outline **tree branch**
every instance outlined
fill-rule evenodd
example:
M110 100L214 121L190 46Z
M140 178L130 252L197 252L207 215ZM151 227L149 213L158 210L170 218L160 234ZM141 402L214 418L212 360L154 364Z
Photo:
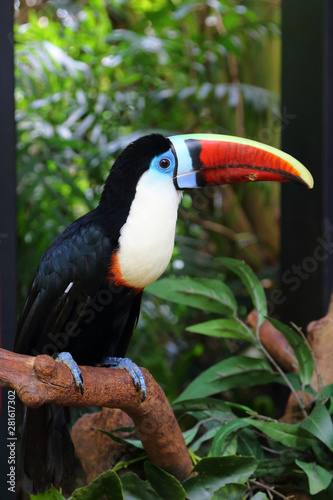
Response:
M261 343L278 364L288 373L297 371L298 367L294 351L281 332L274 327L268 320L264 320L259 330L259 335ZM246 323L256 331L258 320L258 313L254 310L247 316Z
M333 366L332 362L333 352L333 294L332 294L328 311L325 317L310 323L307 328L307 339L312 350L317 367L313 375L311 383L312 387L317 391L323 386L333 383ZM259 331L260 339L266 349L279 365L288 372L297 371L297 364L293 350L284 337L269 321L265 320L261 326ZM304 415L294 394L291 394L288 400L285 412L283 416L280 420L287 423L297 423L303 419ZM255 329L257 324L257 313L253 310L246 320L249 325ZM313 395L299 393L300 397L303 397L303 404L306 406L313 404Z
M126 412L132 419L137 428L139 436L150 460L156 465L169 472L182 481L188 477L193 467L180 429L170 406L161 388L146 369L142 369L147 387L147 399L141 404L140 395L135 390L131 376L124 370L84 366L80 367L84 380L85 390L83 396L75 385L69 369L63 364L46 355L41 355L34 357L19 354L0 349L0 385L15 390L24 404L35 408L47 403L63 406L76 407L99 406L111 408L119 408Z

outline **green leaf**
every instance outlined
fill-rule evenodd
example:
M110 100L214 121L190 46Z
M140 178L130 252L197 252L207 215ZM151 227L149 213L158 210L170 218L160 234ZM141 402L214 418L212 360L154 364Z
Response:
M323 389L323 397L326 398L333 397L333 383L326 385Z
M112 500L124 500L122 492L122 486L119 477L113 470L109 470L99 476L93 481L88 485L77 489L72 493L71 500L90 500L93 498L101 498L104 494L106 498Z
M253 344L256 344L256 339L254 334L251 329L246 327L240 320L231 318L226 319L218 319L207 321L202 323L187 327L186 330L192 332L219 338L233 338L241 340L244 340Z
M150 484L146 481L141 480L137 475L131 472L127 472L122 478L121 480L123 488L123 492L125 500L160 500L160 496L154 491Z
M51 488L44 492L36 495L31 494L30 497L31 500L65 500L65 498L52 484Z
M198 422L194 427L182 433L186 444L188 446L193 440L197 434L201 425L201 422Z
M312 378L314 367L314 361L313 357L312 352L309 346L295 330L277 320L273 318L268 318L271 324L283 334L286 339L293 349L296 358L298 363L301 379L304 385L310 384Z
M254 306L258 313L258 327L262 324L264 320L267 315L267 304L264 290L260 282L250 267L243 262L235 259L227 258L220 258L219 261L226 267L238 275L246 287L249 293L252 300Z
M222 426L216 434L214 438L210 452L210 456L221 456L222 454L223 447L225 447L227 438L233 433L242 428L249 426L248 422L241 419L235 419L229 422L228 422Z
M290 457L287 457L286 463L280 458L284 456L282 452L279 458L273 459L264 459L260 460L258 466L256 470L256 477L260 477L269 475L275 478L280 477L290 472L290 463L289 461ZM292 450L289 451L292 453Z
M221 314L231 315L237 311L237 304L233 295L228 286L218 280L184 278L178 279L166 278L153 283L146 288L147 291L163 299L209 311Z
M326 489L330 484L332 480L333 476L331 472L327 470L315 463L309 463L301 461L296 459L295 461L298 466L304 471L307 476L309 482L309 486L310 494L314 495Z
M253 500L269 500L268 496L264 493L262 492L258 492L250 499Z
M235 408L244 412L248 414L256 414L257 412L253 410L249 407L245 405L237 403L227 401L226 403L225 401L226 406L231 408ZM209 399L213 399L215 398L211 398Z
M192 444L191 445L191 450L194 452L196 452L200 447L202 443L213 438L216 434L218 432L218 428L217 426L208 430L203 434ZM197 423L200 424L200 423L201 422Z
M234 417L233 413L230 409L231 404L216 398L208 397L206 398L197 398L174 402L172 405L173 411L187 410L185 411L194 410L205 410L203 411L214 410L220 412L225 419L229 419ZM245 410L248 411L247 406Z
M304 429L320 440L322 442L333 452L333 426L330 414L322 402L315 405L315 406L310 415L304 420L300 423L300 427Z
M111 431L107 431L103 429L95 427L92 427L92 429L97 430L111 439L116 442L124 445L129 444L138 448L139 449L144 449L144 448L141 441L139 440L132 439L126 438L122 438L116 435ZM129 427L130 428L126 428L116 429L116 432L129 432L133 431L133 428Z
M236 455L237 451L238 441L238 437L239 436L235 435L229 438L223 450L221 455L225 457L225 456Z
M312 452L315 459L315 460L318 464L325 465L331 462L332 458L330 450L325 446L322 446L322 442L318 440L312 445ZM297 458L303 458L301 457L294 457Z
M177 403L186 399L193 399L207 396L239 386L244 387L272 382L276 377L269 364L265 359L252 358L243 356L236 356L219 362L202 373L192 382L176 400Z
M255 458L259 461L260 466L260 460L264 460L264 453L258 438L253 429L243 428L237 435L238 441L237 454L247 456L251 456Z
M248 488L244 485L235 483L231 483L220 488L215 492L211 498L211 500L243 500L245 496L247 489Z
M235 483L245 483L255 470L257 465L257 461L253 457L232 456L218 457L204 458L195 466L194 471L199 474L186 480L183 485L190 500L211 500L213 494L226 484Z
M144 465L145 472L147 477L155 491L156 491L163 500L170 500L171 497L174 500L186 500L186 494L184 489L180 482L176 478L170 474L151 463L152 462L147 461Z
M289 381L294 388L295 390L304 392L305 393L310 394L315 399L318 395L317 391L315 391L311 385L306 385L305 387L301 380L299 372L293 372L285 374L285 376ZM277 379L277 382L288 386L286 382L283 377L279 376Z
M306 430L302 429L299 424L290 424L268 421L263 421L251 419L243 419L249 422L249 424L255 427L274 440L286 446L298 449L305 449L310 447L313 443L313 439Z

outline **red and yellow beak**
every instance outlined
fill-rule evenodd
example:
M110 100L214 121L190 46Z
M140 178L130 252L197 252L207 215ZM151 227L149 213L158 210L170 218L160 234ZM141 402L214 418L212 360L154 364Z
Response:
M297 160L291 156L272 147L255 141L236 137L211 134L194 134L192 135L182 135L169 137L173 147L177 162L174 172L174 184L177 189L195 188L207 185L219 185L242 182L259 181L295 182L313 188L313 178L309 171Z

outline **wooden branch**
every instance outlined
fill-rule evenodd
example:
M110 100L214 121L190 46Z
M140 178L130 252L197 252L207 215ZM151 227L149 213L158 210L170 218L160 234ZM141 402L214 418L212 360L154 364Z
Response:
M332 362L333 354L333 294L332 294L328 311L325 317L310 323L307 328L307 338L312 350L316 363L319 377L314 373L311 383L315 390L319 390L319 381L324 386L333 383L333 366ZM283 368L288 372L297 371L297 363L292 348L281 333L273 327L269 321L265 320L261 326L259 332L261 340L264 346L271 355L279 364ZM302 420L304 417L293 394L291 394L288 400L285 412L283 416L280 420L286 423L296 423ZM249 315L246 321L251 327L255 329L257 325L257 315L256 311L252 311ZM310 406L313 402L313 397L309 394L303 394L299 391L299 395L303 400L304 404Z
M57 362L51 357L44 355L33 357L19 354L0 349L0 385L14 389L25 405L32 407L37 407L47 403L63 406L76 407L99 406L111 408L119 408L126 412L132 419L137 428L139 436L150 460L158 466L169 472L182 481L188 477L193 467L181 432L172 410L161 388L146 369L142 369L147 387L147 398L143 403L139 402L141 395L136 392L131 378L127 371L123 370L84 366L80 367L84 380L85 393L81 395L80 391L75 385L69 369L62 363Z
M293 349L280 331L275 328L268 320L264 320L263 324L260 326L259 333L260 339L264 347L279 365L287 372L293 372L297 371L298 367L297 361ZM258 319L257 312L254 310L247 316L246 323L256 331Z

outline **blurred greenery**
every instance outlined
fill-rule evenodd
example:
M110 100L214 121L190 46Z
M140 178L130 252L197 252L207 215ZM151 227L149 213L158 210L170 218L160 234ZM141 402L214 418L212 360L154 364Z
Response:
M275 144L279 141L278 87L279 67L279 8L274 2L223 0L206 2L169 0L150 1L128 0L22 0L16 15L15 53L18 156L18 200L19 300L22 305L32 274L43 252L62 230L76 218L96 206L107 173L118 152L130 141L151 131L166 133L211 132L243 135ZM278 249L278 186L264 184L231 187L185 194L181 206L173 261L166 272L170 275L208 276L219 271L213 256L228 255L244 258L258 271L264 269L267 286L274 286L274 270ZM157 302L146 294L141 319L129 352L139 363L150 368L171 397L178 394L182 383L191 378L198 363L204 365L217 351L194 336L183 336L184 325L197 318L180 304L172 312L169 306Z
M43 252L65 227L75 219L96 206L108 171L119 151L133 139L155 130L165 134L208 132L245 136L278 146L281 126L279 107L279 82L280 62L279 1L239 0L17 0L15 37L17 142L18 146L18 202L19 298L21 306L34 270ZM243 320L251 305L251 295L244 290L244 275L233 277L214 257L229 256L245 259L257 273L267 291L274 288L279 241L279 186L266 183L203 190L185 194L181 203L173 261L165 272L168 278L184 276L202 280L213 277L220 281L226 278L237 303L237 315ZM219 362L227 363L231 355L243 357L246 332L234 318L222 318L223 328L209 322L218 320L180 301L173 305L146 292L141 317L128 353L138 364L148 368L172 400L198 375ZM228 397L241 405L250 405L253 411L264 407L271 417L276 417L279 409L273 400L271 385L264 394L255 385L249 390L238 384L228 389ZM256 382L265 371L267 378L274 379L259 360L248 379ZM218 331L239 332L240 337L218 335ZM309 471L301 460L298 470ZM239 374L233 374L229 380L238 380ZM241 436L246 437L248 429L242 429ZM235 499L243 493L236 488Z

